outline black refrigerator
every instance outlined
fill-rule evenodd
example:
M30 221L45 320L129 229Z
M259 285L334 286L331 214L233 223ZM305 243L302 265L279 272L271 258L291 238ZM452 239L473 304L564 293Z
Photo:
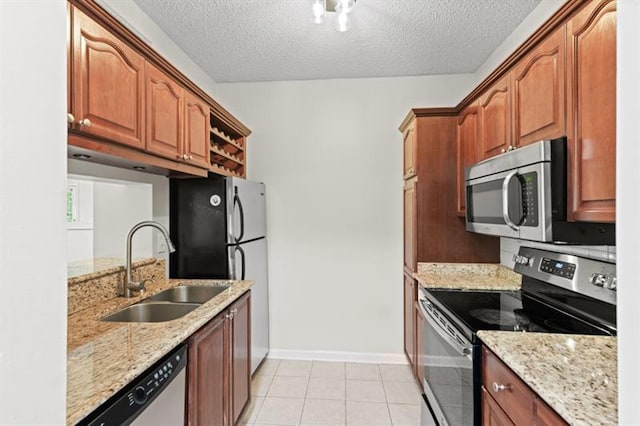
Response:
M198 179L170 179L170 236L176 247L176 251L170 255L170 277L192 279L242 279L253 280L251 308L252 373L269 352L269 318L265 184L236 178L212 175L208 178Z

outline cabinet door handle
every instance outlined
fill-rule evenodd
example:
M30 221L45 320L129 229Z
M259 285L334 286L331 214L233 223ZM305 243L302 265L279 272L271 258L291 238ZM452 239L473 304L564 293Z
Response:
M512 151L515 150L515 147L511 145L508 147L508 151Z
M67 115L67 120L68 124L73 124L75 120L75 118L73 114L69 113Z
M82 119L77 123L82 127L87 127L87 128L91 126L91 121L89 119L85 118L83 119Z
M501 153L505 153L506 151L503 147L501 150Z
M507 385L499 384L495 382L493 382L492 387L494 391L494 392L498 392L508 390L511 388L510 385Z
M191 160L193 160L193 156L192 155L188 155L188 159Z

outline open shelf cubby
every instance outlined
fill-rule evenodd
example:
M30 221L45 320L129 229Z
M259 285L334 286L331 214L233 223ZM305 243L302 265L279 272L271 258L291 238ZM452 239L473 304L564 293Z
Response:
M224 122L212 114L210 125L210 135L209 158L212 172L229 176L246 177L245 158L246 160L245 151L246 137Z

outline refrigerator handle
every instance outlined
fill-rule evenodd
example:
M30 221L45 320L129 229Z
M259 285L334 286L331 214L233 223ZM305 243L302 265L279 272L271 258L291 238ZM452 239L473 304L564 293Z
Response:
M238 195L238 188L236 187L235 186L234 205L238 206L239 213L240 219L240 234L236 239L235 237L236 242L241 242L244 236L244 216L243 207L239 196Z
M241 258L241 274L240 279L243 280L245 279L246 264L245 257L245 253L241 246L236 246L237 250L240 252Z

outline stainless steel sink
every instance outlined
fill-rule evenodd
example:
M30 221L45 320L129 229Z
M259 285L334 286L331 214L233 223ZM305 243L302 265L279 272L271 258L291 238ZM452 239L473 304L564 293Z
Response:
M173 320L184 316L201 305L194 303L161 303L141 303L130 306L115 313L102 318L102 321L117 322L163 322Z
M197 303L202 304L226 290L230 286L226 285L227 286L178 286L168 289L148 298L143 301L155 302L164 301L162 302L185 303Z

